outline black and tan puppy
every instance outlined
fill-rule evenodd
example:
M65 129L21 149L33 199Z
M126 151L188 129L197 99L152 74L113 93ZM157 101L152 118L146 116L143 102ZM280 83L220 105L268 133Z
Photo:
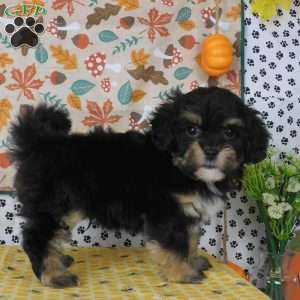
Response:
M70 256L64 255L62 243L70 238L72 228L82 219L89 218L110 229L123 229L133 232L144 232L148 239L148 246L154 258L161 267L165 277L170 281L183 282L193 282L203 278L203 271L209 267L207 260L196 255L200 224L222 207L225 193L234 188L234 183L242 177L244 163L261 161L265 156L269 136L262 122L257 116L257 112L247 106L234 94L226 90L218 88L201 88L184 95L179 94L161 105L153 115L151 130L144 135L136 132L119 133L105 132L100 127L87 134L70 134L71 122L66 113L53 107L39 106L34 110L21 114L12 126L13 147L10 152L17 169L15 184L19 201L23 204L22 214L27 219L23 232L23 246L31 261L33 270L43 285L55 287L76 286L79 279L66 268L74 261Z

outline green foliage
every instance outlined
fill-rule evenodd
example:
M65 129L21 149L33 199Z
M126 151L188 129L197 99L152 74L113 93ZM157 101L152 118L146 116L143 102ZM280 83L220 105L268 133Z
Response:
M256 164L246 166L243 184L247 196L257 202L263 222L268 226L275 239L279 241L286 241L290 238L298 215L300 211L300 161L295 155L289 155L284 159L275 159L275 154L274 150L270 150L266 159Z
M114 47L114 49L112 53L114 55L118 53L122 52L126 50L130 47L137 45L140 40L144 38L139 36L135 37L136 36L131 36L130 38L126 38L124 41L120 42L120 44Z
M167 100L169 97L170 96L174 95L178 89L178 91L181 91L183 89L184 85L185 84L181 83L176 86L170 88L170 89L162 91L160 91L157 97L154 98L156 99L158 98L162 100Z
M8 36L4 35L1 33L0 34L0 44L1 44L5 46L7 47L5 48L11 48L12 46L10 40Z
M66 111L67 109L66 103L65 105L63 102L63 100L56 95L53 95L49 92L45 92L47 93L40 93L40 95L44 101L50 104L51 105L55 105L62 109Z

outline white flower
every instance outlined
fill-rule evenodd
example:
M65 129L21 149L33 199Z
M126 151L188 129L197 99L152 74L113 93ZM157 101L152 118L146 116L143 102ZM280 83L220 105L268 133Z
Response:
M300 191L300 183L298 179L294 178L292 178L289 182L288 187L287 185L287 190L288 192L292 192L295 193Z
M282 218L284 212L283 208L278 205L273 205L268 207L268 213L270 217L274 219L278 219Z
M285 212L291 210L292 210L292 206L288 203L286 202L282 202L277 205Z
M274 205L276 204L275 199L276 201L276 196L272 194L268 193L263 193L263 202L267 205L272 206L270 205Z
M297 172L297 168L295 166L291 165L287 165L286 168L287 173L291 176L292 175L296 174Z
M269 177L266 181L266 187L270 189L271 189L275 188L275 180L273 176Z

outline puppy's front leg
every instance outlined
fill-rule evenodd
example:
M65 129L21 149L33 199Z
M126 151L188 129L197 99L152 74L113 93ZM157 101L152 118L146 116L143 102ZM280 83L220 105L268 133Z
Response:
M190 240L191 236L186 224L180 222L179 224L165 224L164 226L158 225L154 228L148 228L148 234L151 240L147 242L147 246L154 260L159 266L163 274L168 281L174 282L191 283L200 281L205 277L201 269L193 267L194 260L191 260L191 244Z
M208 270L211 266L207 258L202 256L198 256L198 247L200 236L200 228L198 224L196 224L189 227L189 244L190 248L189 257L189 261L193 268L198 271L204 271Z

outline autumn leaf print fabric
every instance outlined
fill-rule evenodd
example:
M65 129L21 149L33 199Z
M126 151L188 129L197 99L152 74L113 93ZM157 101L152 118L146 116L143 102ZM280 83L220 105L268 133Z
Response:
M219 78L209 78L197 65L195 58L199 53L202 41L207 36L215 32L215 22L216 12L214 0L118 0L114 1L96 0L55 0L51 1L35 0L27 0L23 3L44 5L48 14L38 21L44 24L45 32L39 36L39 44L34 48L13 48L10 42L10 37L4 30L0 31L0 190L5 191L13 189L14 170L7 156L7 148L10 142L8 132L10 122L25 106L35 106L41 102L57 105L70 113L73 123L73 131L85 132L96 126L111 127L117 131L123 132L130 129L142 132L149 128L149 116L156 106L165 101L170 93L177 89L187 92L201 86L216 85L228 88L238 94L240 89L240 16L241 10L240 1L236 0L221 1L219 12L221 17L220 30L231 40L235 50L235 58L231 71ZM2 16L8 1L0 1L0 14Z

